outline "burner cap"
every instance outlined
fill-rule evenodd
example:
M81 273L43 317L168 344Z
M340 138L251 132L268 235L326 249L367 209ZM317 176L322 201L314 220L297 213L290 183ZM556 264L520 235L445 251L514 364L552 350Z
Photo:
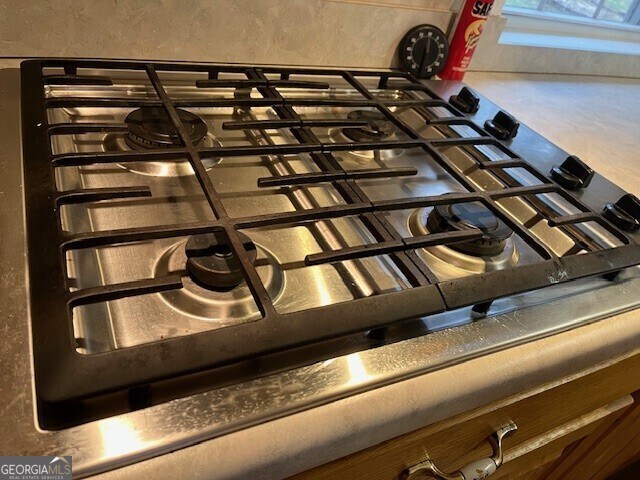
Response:
M205 288L224 291L233 289L245 280L239 261L220 233L209 233L191 236L185 247L185 251L188 258L186 266L191 278ZM256 246L246 235L238 233L252 262L256 261L257 255Z
M427 225L429 231L436 233L468 230L472 228L479 228L484 234L479 240L457 243L448 245L449 248L465 253L475 255L497 255L504 250L507 239L513 234L512 230L493 214L489 209L479 202L472 202L436 206L429 215Z
M392 135L395 130L394 126L388 118L380 112L369 110L352 110L347 117L351 120L364 120L368 122L368 125L360 127L349 127L343 129L343 133L351 140L360 142L373 141L383 139Z
M129 130L125 138L126 143L132 148L139 149L168 148L182 145L177 131L174 127L168 114L164 108L158 107L142 107L128 114L125 120ZM196 115L185 110L177 109L178 116L184 125L192 143L199 144L207 134L207 127L204 121Z

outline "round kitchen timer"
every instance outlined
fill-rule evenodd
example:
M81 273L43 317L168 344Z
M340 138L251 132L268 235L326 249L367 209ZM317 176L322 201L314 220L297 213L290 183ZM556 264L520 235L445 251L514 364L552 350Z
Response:
M413 74L419 78L430 78L438 73L443 69L447 59L449 51L449 44L446 36L444 32L438 28L432 25L425 24L417 26L408 32L401 41L398 52L401 65L405 71Z

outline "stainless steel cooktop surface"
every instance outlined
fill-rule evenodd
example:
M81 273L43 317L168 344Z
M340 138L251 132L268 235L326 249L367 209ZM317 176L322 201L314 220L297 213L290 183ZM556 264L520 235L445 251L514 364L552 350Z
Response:
M12 181L20 183L19 96L22 88L24 162L29 288L36 382L22 374L13 394L33 396L37 413L25 412L25 419L41 426L19 440L23 453L46 453L63 447L74 456L74 470L83 475L185 446L226 432L602 318L640 303L639 261L636 231L601 211L608 208L629 214L617 200L625 193L595 173L582 188L567 188L551 180L551 168L565 164L568 155L527 128L496 117L499 108L472 91L481 108L466 114L447 100L464 86L455 82L419 81L398 72L371 72L176 64L148 65L116 62L47 60L23 66L21 88L18 71L2 71L3 117L12 119L2 160ZM137 433L127 451L114 448L105 432L112 423ZM35 212L52 201L50 228L39 223ZM4 355L30 355L23 340L5 348ZM502 138L482 122L493 119L511 138ZM63 338L52 347L42 339L56 331ZM26 317L26 291L15 311ZM60 299L60 306L47 305L47 292ZM51 381L76 370L80 378ZM69 362L57 366L56 352L63 352ZM3 212L3 228L18 223Z

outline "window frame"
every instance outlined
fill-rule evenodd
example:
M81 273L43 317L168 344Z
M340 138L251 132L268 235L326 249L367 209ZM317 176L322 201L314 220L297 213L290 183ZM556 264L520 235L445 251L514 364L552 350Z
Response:
M611 39L623 41L640 42L640 25L602 20L596 20L585 17L573 16L550 12L543 12L531 9L504 5L501 14L507 19L506 30L554 34L558 35L581 36L592 38ZM563 24L569 27L565 30L559 30L558 26ZM532 20L534 27L530 24Z
M507 45L538 48L552 48L566 50L584 51L603 55L614 54L629 55L636 58L640 56L640 25L632 25L627 23L595 20L589 18L566 15L504 5L500 13L506 21L497 40L498 45Z
M542 10L543 6L550 0L538 0L537 8L531 8L507 5L509 0L506 0L502 10L506 14L529 15L537 17L546 17L556 19L565 19L569 22L576 23L595 24L613 28L617 25L625 25L633 27L640 27L640 0L633 0L625 14L623 21L616 21L596 18L607 0L599 0L592 17L551 12Z

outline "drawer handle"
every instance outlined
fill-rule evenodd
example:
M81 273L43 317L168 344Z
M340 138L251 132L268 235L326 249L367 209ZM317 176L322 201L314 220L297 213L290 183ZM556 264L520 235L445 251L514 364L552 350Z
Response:
M400 480L407 480L414 474L420 471L427 471L433 476L438 479L447 480L482 480L493 474L503 461L503 452L502 439L518 429L515 423L511 423L494 432L488 439L493 449L493 456L472 462L454 473L445 473L438 469L425 451L426 460L404 470L400 476Z

